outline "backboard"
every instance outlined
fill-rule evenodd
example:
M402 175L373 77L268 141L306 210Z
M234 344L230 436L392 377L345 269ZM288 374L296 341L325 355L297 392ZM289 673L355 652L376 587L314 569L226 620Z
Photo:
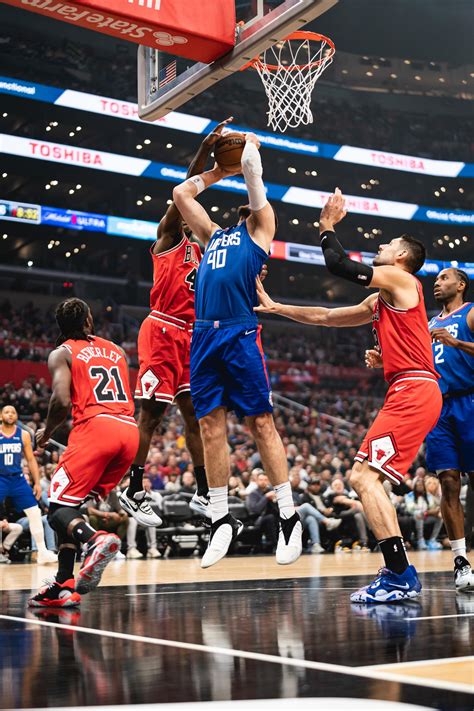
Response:
M242 68L251 60L262 52L321 15L336 4L339 0L236 0L236 40L234 49L212 63L193 62L150 47L140 46L138 50L138 112L141 119L155 121L181 106L208 88Z

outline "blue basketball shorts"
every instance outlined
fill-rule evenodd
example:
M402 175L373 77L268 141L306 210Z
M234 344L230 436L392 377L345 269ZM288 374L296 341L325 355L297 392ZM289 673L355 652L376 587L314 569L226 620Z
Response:
M196 416L199 420L216 408L222 406L234 411L239 417L252 416L273 411L272 394L261 339L261 327L254 320L230 319L224 321L197 321L194 326L191 344L190 371L191 394Z
M428 435L426 441L426 453L427 467L430 472L438 472L453 469L462 472L474 472L474 393L457 397L449 398L444 401L442 411L437 424Z
M0 473L0 503L4 501L8 496L12 500L15 510L19 512L34 506L39 505L30 486L22 474L10 476L2 476Z

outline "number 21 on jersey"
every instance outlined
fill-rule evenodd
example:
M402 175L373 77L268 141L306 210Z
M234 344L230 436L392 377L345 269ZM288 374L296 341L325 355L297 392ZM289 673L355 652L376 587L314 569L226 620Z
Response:
M92 379L98 381L95 385L93 389L97 403L110 402L127 402L128 400L120 375L119 369L115 366L108 369L102 366L94 366L89 369L89 373Z

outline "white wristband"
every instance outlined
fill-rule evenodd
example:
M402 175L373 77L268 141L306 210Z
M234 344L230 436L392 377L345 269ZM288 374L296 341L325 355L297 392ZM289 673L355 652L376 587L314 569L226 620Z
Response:
M192 185L196 188L197 192L196 191L196 196L205 190L206 186L204 181L200 175L196 175L188 179L183 183L185 184Z

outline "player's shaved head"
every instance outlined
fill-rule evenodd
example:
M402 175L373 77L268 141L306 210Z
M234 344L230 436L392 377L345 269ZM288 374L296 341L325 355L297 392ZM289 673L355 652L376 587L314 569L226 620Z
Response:
M65 300L57 306L55 314L56 320L61 332L61 334L57 341L57 346L69 339L78 340L87 340L88 336L93 332L93 321L89 306L86 302L78 298L74 297Z

